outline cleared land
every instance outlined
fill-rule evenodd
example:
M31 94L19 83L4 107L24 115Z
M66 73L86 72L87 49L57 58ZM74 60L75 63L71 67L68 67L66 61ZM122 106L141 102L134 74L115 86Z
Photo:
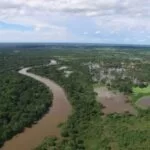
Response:
M128 113L132 114L136 115L137 113L137 112L130 103L127 102L128 100L126 96L121 93L114 93L111 91L110 91L105 87L97 87L93 90L97 93L97 101L101 103L104 107L102 111L105 113L103 114L119 113L121 113L130 112Z

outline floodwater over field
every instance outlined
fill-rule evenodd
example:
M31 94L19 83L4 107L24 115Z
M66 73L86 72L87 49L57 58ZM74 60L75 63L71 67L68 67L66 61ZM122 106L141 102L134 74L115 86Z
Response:
M67 99L67 98L63 89L58 85L54 82L46 78L30 73L26 72L31 68L25 68L21 70L20 69L19 73L35 79L46 85L53 93L53 103L51 107L50 106L50 110L43 118L30 128L26 128L24 132L20 133L15 136L10 140L6 142L5 143L1 150L31 150L41 143L44 138L48 136L55 136L60 137L60 130L58 127L59 124L66 121L68 117L71 113L71 106Z
M110 91L105 87L98 87L93 90L97 93L97 101L101 103L104 107L104 109L102 110L104 113L105 114L116 113L120 113L129 112L130 114L134 114L134 115L138 113L136 111L131 104L126 101L128 100L126 96L121 93L114 93L111 91Z
M143 108L148 109L146 108L150 107L150 96L145 96L141 98L136 102L136 104L137 106Z

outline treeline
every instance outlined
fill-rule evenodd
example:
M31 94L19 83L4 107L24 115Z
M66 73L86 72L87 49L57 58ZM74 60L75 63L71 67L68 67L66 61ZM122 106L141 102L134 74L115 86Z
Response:
M8 73L4 73L0 75L0 146L2 146L4 142L12 137L16 134L23 131L25 127L29 127L34 123L41 118L43 114L47 112L52 102L52 95L49 91L49 90L45 88L42 84L34 80L24 76L20 75L16 72L12 73L12 72Z
M122 93L128 94L132 93L132 91L133 85L131 80L127 77L125 79L117 78L113 80L112 80L111 84L107 84L108 88L112 89L119 90L119 92L124 92Z
M7 73L6 72L8 73L13 71L14 72L18 71L20 68L25 67L40 65L47 64L49 62L50 58L49 53L43 53L40 51L34 52L36 51L31 52L27 51L23 51L16 53L12 51L9 52L5 51L7 52L0 53L0 73L5 73L3 72Z

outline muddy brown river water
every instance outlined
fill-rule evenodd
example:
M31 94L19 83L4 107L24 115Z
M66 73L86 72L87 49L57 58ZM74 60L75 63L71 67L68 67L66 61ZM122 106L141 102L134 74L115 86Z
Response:
M15 136L10 140L6 142L5 143L3 147L0 150L31 150L33 149L42 142L43 139L48 136L55 136L60 137L60 130L58 127L59 124L66 121L68 117L71 113L71 106L67 99L67 98L64 91L59 85L52 81L44 77L31 73L27 72L30 68L25 68L19 71L19 73L23 75L25 75L39 81L49 88L53 93L53 103L48 113L40 120L34 125L30 128L27 128L23 131L25 132L20 133Z
M131 104L132 103L127 102L128 100L128 98L122 93L114 93L114 92L109 90L105 87L98 87L93 90L97 93L97 101L101 103L104 107L102 110L107 116L107 114L116 113L122 113L129 112L130 114L137 115L137 111L136 110Z

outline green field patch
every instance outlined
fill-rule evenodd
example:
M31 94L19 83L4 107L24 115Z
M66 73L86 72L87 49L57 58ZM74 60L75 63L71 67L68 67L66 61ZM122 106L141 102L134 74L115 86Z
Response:
M132 89L133 93L132 98L132 100L136 102L137 101L142 97L145 96L149 96L150 94L150 85L144 88L136 87L134 87Z
M134 95L143 94L145 94L150 93L150 85L144 88L136 87L134 87L132 88L133 92Z

